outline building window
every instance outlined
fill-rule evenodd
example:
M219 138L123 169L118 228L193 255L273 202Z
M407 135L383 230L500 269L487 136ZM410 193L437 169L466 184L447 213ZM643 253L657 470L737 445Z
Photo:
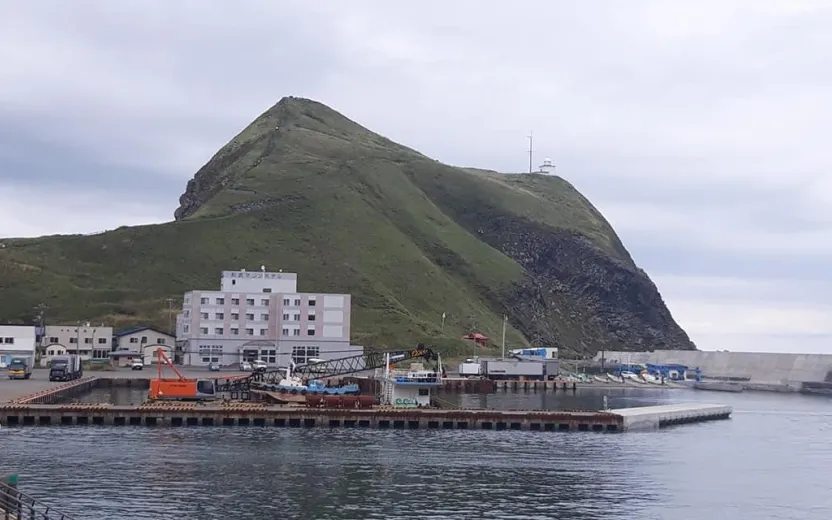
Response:
M284 313L283 315L283 319L284 321L288 321L290 317L291 316L287 313Z
M209 357L202 357L202 362L207 363L209 363L211 358Z
M92 338L84 338L84 343L87 344L92 344ZM6 338L8 340L13 338Z
M314 314L309 314L308 316L308 320L311 321L315 321L316 319L316 315Z
M185 299L184 297L184 305L186 305L190 304L190 297L186 297Z
M157 338L157 344L164 345L165 343L165 338Z
M315 334L315 329L313 328L309 328L307 331L307 336L314 336Z
M184 313L184 317L188 318L189 316L190 318L190 310L185 310Z
M239 313L233 313L231 314L231 318L234 322L235 321L239 320Z
M250 299L246 299L246 304L250 306L253 306L254 304L254 299L252 298L248 298Z
M300 329L293 329L293 336L300 336Z
M261 302L261 306L269 306L269 300L267 299L262 299Z
M238 298L232 298L232 304L235 305L239 305L240 301L240 299Z
M224 318L224 313L219 312L221 313L215 313L215 319L218 320L223 320Z
M148 342L148 338L144 336L142 337L141 338L141 342L142 344L146 344Z
M183 330L184 333L189 333L189 325L187 324L185 324Z
M207 312L203 312L202 314L201 312L201 318L206 320L210 317L209 316Z
M99 338L98 341L99 344L106 344L107 342L107 338Z
M75 337L71 337L69 341L72 345L73 344L77 343L77 338Z
M294 302L294 306L300 306L301 304L301 300L299 299L295 299Z
M239 335L239 329L237 328L231 328L230 331L231 335Z
M267 329L260 329L260 336L266 336L267 334Z
M320 348L316 346L295 346L292 350L292 360L297 364L303 364L307 363L309 359L320 357Z
M291 331L287 328L283 328L282 331L282 335L285 336L289 336L290 332Z
M300 317L301 317L299 313L297 313L293 315L293 321L300 321Z
M58 343L58 337L50 337L49 340L50 343L55 344L53 343Z
M316 306L316 300L314 299L310 299L308 302L308 306Z
M283 303L284 306L289 306L290 304L290 300L288 298L284 298Z
M203 304L207 304L209 303L209 299L204 297L200 299L200 303Z
M252 321L254 320L254 314L252 313L247 313L246 315L246 319Z
M264 288L263 291L263 293L270 293L272 292L271 288Z
M225 303L225 302L224 298L219 297L221 298L216 298L216 304L219 305L224 305Z
M269 319L269 314L263 313L265 314L261 314L261 320L264 321L268 321Z
M224 331L224 329L220 327L214 328L216 336L217 335L223 335Z
M247 328L246 331L246 335L252 336L253 334L254 336L254 329L252 328Z
M201 333L204 334L208 334L208 328L206 327L201 327L200 330Z
M138 343L138 338L134 337L130 337L132 338L129 338L129 343Z

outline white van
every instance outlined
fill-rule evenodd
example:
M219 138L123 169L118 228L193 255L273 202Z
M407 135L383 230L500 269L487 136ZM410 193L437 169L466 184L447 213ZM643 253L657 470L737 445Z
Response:
M268 367L267 363L265 361L261 360L256 360L252 362L252 366L254 370L255 371L260 372L265 371Z

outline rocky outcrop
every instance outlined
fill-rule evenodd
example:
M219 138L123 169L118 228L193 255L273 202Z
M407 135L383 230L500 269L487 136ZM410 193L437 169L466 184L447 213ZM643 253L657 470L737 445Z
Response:
M522 330L533 343L558 346L590 355L602 349L643 351L657 349L696 349L687 334L676 324L654 284L644 271L605 253L590 240L575 232L550 230L521 219L512 218L480 223L481 237L523 266L528 274L507 298L509 314L518 322L514 325Z

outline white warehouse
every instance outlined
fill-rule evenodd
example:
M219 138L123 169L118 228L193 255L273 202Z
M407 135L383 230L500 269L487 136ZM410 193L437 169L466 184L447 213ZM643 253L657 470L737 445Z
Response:
M33 326L9 325L0 325L0 368L7 367L12 357L19 356L34 356L36 351L36 328Z

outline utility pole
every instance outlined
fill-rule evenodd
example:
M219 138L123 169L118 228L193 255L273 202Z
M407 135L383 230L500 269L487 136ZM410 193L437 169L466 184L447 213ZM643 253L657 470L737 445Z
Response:
M533 170L533 133L531 130L530 133L527 137L529 140L529 148L528 152L529 156L529 173L531 174Z
M505 345L506 333L507 315L504 315L502 330L502 358L505 358Z
M80 355L79 346L80 348L80 329L82 321L81 323L80 319L77 323L76 334L76 356Z
M444 326L446 317L446 313L444 312L442 313L441 322L441 332L444 332Z
M174 298L167 298L166 300L168 303L169 325L169 330L174 337L176 336L176 332L173 325L173 306Z

